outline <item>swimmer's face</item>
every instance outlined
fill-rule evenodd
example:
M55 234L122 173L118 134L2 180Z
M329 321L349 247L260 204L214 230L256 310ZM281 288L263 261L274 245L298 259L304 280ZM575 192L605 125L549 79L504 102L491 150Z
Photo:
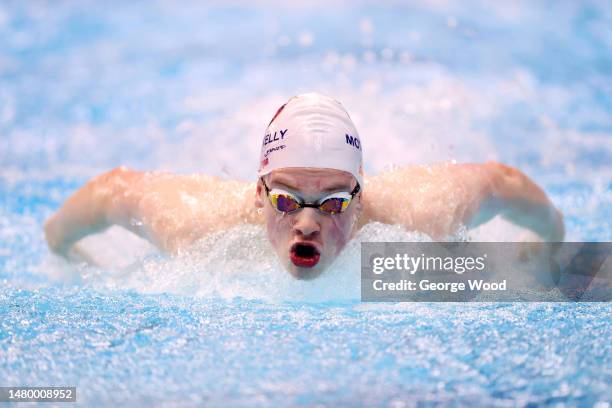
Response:
M281 213L274 208L267 196L261 180L257 186L256 207L263 209L269 239L284 267L297 279L313 279L329 266L350 239L362 211L361 192L356 195L344 212L331 215L325 214L314 208L303 208L287 214ZM287 168L273 171L263 178L269 189L281 189L300 197L307 203L312 203L335 192L351 192L355 187L357 182L350 173L333 169Z

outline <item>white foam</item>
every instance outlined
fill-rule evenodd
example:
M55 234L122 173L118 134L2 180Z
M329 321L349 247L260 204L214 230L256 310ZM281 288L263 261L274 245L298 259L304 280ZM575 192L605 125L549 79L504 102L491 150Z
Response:
M156 293L163 292L212 298L232 299L237 297L269 301L345 301L360 299L361 242L413 242L432 241L429 237L421 233L406 231L402 226L371 223L364 226L348 244L331 266L319 278L309 281L296 280L280 265L262 226L242 225L209 236L196 243L190 250L173 257L161 254L154 247L121 228L115 227L102 234L92 236L80 241L72 255L72 264L55 258L41 269L54 279L103 290L133 290L143 293ZM473 230L474 235L463 233L453 239L464 240L487 236L492 240L513 239L521 229L508 229L508 223L497 220Z

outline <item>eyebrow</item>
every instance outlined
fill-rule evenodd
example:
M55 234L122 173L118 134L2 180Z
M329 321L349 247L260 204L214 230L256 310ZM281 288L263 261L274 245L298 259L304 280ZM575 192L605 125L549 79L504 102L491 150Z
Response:
M345 183L338 183L340 184L335 184L322 189L323 192L348 191L351 190L350 186ZM283 179L279 180L274 179L271 180L271 184L279 185L286 188L290 190L298 191L299 189L293 186L291 182Z

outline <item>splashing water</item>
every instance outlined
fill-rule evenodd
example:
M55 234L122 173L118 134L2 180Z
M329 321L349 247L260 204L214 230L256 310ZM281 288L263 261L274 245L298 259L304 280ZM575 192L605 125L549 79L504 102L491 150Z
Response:
M321 277L311 281L296 280L281 266L262 226L243 225L203 238L187 251L175 257L164 256L147 243L118 228L112 229L101 236L88 238L79 244L81 261L75 264L51 256L41 273L48 273L51 279L61 282L76 281L80 284L99 289L130 289L146 293L168 292L176 294L230 300L237 298L265 300L276 303L286 301L318 302L341 301L358 301L360 297L360 243L387 240L408 242L430 240L426 235L414 232L408 232L398 226L371 223L362 228L325 273Z

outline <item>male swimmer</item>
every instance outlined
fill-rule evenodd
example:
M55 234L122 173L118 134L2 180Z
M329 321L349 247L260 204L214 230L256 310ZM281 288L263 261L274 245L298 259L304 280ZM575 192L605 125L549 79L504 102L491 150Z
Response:
M266 224L268 237L284 267L296 278L309 279L316 277L329 266L357 230L366 223L375 221L401 225L410 230L421 231L438 240L456 232L460 226L475 227L498 215L533 231L546 241L562 241L564 234L563 218L542 190L519 170L494 162L479 164L443 164L432 166L408 166L375 176L364 177L361 140L348 114L339 102L316 92L295 96L279 109L268 126L262 144L257 182L224 181L208 175L177 175L155 172L142 172L120 167L92 179L70 197L60 209L45 223L45 235L50 248L58 254L66 255L73 244L87 235L101 231L112 225L119 225L150 241L164 252L177 253L205 235L242 223Z

